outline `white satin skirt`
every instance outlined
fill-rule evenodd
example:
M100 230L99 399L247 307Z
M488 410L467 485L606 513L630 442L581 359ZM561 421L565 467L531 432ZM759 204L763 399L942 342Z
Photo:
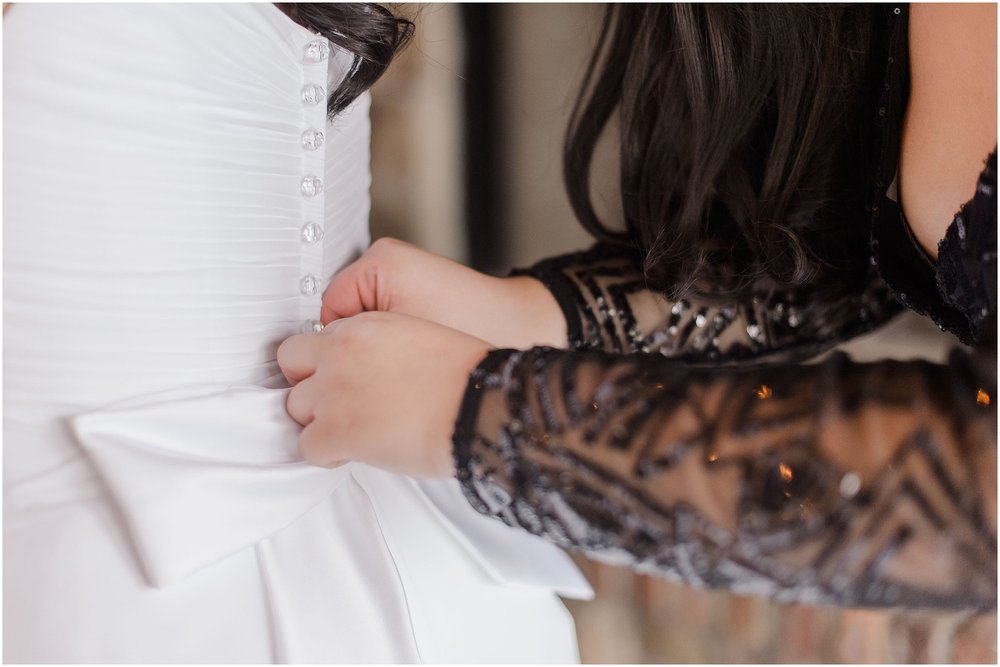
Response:
M300 463L296 453L297 428L283 411L287 389L207 387L148 397L72 419L69 426L87 454L57 471L8 491L5 507L4 660L15 662L573 662L578 660L573 622L555 593L587 598L591 590L567 557L549 544L478 514L464 501L456 482L418 482L354 463L331 471Z

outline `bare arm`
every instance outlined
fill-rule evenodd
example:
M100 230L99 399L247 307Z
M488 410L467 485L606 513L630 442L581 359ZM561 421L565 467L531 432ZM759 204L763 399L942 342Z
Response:
M970 200L983 159L997 143L997 9L995 4L913 4L910 10L909 39L912 88L904 125L899 172L901 205L915 237L932 257L937 257L937 248L956 212L956 203Z

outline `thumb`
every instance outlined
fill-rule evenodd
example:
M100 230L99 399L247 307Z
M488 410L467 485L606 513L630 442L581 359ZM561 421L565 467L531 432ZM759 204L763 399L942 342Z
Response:
M321 321L323 325L338 319L350 317L366 311L379 310L379 266L362 258L335 275L323 294L321 313ZM389 300L382 298L385 303Z

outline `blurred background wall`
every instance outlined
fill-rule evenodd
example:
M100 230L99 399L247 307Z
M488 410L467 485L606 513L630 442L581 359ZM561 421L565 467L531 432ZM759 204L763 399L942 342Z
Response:
M567 119L599 26L601 4L445 4L400 7L404 13L417 14L416 40L373 90L373 237L394 236L497 275L552 254L585 247L590 240L573 219L561 181L561 146ZM599 594L594 602L567 604L576 619L584 662L996 662L996 615L944 614L850 610L788 605L692 589L580 559L579 563ZM921 318L912 315L846 347L858 359L885 356L943 359L949 339ZM594 169L598 210L611 210L614 164L607 160Z
M373 90L373 234L398 237L487 271L503 272L556 252L580 249L589 239L573 218L561 181L561 145L572 102L597 33L602 6L591 4L438 4L402 7L403 14L417 14L416 39ZM595 180L610 180L611 172L595 175Z

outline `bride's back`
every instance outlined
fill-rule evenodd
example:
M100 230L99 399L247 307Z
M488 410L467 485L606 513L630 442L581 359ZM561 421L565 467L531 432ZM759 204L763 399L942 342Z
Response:
M277 344L318 317L321 289L330 275L368 245L369 127L367 94L326 127L326 92L350 67L351 57L294 23L271 4L18 4L4 15L4 441L6 661L257 662L278 658L269 627L274 623L253 549L237 554L202 578L161 591L150 586L101 483L68 426L71 417L143 395L179 387L260 383L279 372L274 361ZM303 178L318 177L327 187L304 196Z
M13 424L62 416L140 394L198 383L252 383L275 374L275 346L318 316L321 290L329 276L368 243L368 97L363 97L326 127L324 88L341 80L352 58L294 23L272 5L16 5L4 19L4 221L5 419Z

